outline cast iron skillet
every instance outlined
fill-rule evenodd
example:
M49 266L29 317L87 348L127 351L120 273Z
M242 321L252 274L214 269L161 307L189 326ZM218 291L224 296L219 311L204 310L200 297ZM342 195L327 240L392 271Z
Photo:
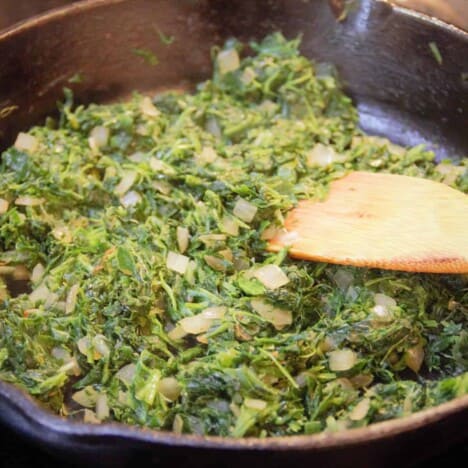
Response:
M387 136L395 142L408 145L426 143L440 157L460 157L468 154L468 61L468 34L438 21L377 1L367 0L357 1L345 20L339 23L335 16L340 10L341 0L90 0L60 9L0 33L0 149L8 146L19 131L41 122L46 115L53 114L64 86L72 87L78 102L102 102L123 98L135 89L145 92L182 86L188 87L210 75L210 47L232 36L245 40L262 37L270 31L281 30L288 38L303 34L302 52L311 58L336 64L347 90L358 105L362 127L371 133ZM13 430L72 462L79 461L111 466L145 463L188 467L231 466L259 463L266 467L311 464L322 466L407 466L467 440L468 395L440 406L408 417L342 433L262 439L226 439L214 437L182 436L112 424L94 426L66 421L43 410L30 398L9 385L0 382L0 420ZM159 66L151 67L133 53L135 48L151 49L159 59ZM161 42L158 32L176 37L170 46ZM429 43L435 43L442 56L441 64L431 51ZM75 85L68 80L79 72L83 81Z

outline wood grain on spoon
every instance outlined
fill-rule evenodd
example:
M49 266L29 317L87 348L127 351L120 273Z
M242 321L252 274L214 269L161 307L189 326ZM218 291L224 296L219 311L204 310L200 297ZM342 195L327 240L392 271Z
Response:
M468 273L468 196L443 184L420 178L380 173L354 172L332 183L328 198L323 202L301 201L298 206L289 212L285 222L285 231L278 235L269 242L268 250L277 251L288 245L290 256L302 259L349 265L415 272L442 273Z

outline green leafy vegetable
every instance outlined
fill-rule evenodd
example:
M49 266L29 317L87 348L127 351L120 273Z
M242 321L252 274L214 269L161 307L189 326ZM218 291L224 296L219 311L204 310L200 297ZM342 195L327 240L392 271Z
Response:
M420 147L405 149L381 138L366 136L358 129L356 109L343 93L330 67L314 64L298 53L299 40L287 41L278 33L250 45L255 54L242 57L242 44L231 40L223 50L214 50L214 74L192 94L169 92L150 98L135 94L129 102L73 108L71 91L67 91L59 122L20 135L15 146L2 153L0 170L0 379L20 386L56 412L94 422L109 419L137 425L189 433L264 437L340 430L406 415L467 393L467 347L468 283L466 276L420 275L293 261L283 252L274 255L265 251L266 242L282 224L286 212L302 198L324 198L330 182L353 170L382 171L431 178L468 192L467 159L435 165L433 154ZM6 286L29 277L28 292L12 295ZM136 48L135 53L156 63L152 56Z

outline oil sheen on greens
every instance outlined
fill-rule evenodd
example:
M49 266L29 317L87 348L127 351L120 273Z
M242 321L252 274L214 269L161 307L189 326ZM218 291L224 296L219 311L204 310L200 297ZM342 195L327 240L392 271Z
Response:
M468 192L467 161L435 163L433 154L422 147L404 149L380 138L364 136L357 126L357 113L350 99L343 94L330 67L314 64L298 53L299 40L287 41L278 33L248 47L231 40L223 49L214 49L214 77L198 86L194 93L167 92L151 99L137 94L127 103L73 108L70 91L61 107L61 120L20 135L14 146L2 154L0 170L0 269L3 277L0 298L0 379L23 388L56 413L91 422L116 421L185 433L260 437L335 431L400 417L468 393L468 286L467 277L397 273L290 260L285 253L267 254L265 241L281 224L284 215L299 199L324 197L328 183L352 170L380 171L432 178ZM29 278L30 290L15 297L9 291L15 279Z

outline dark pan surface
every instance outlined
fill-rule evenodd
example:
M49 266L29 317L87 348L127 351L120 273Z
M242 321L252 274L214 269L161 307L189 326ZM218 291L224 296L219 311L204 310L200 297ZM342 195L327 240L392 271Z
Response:
M245 40L262 37L269 32L280 29L288 38L303 34L303 53L314 59L336 64L347 90L358 104L362 127L369 132L389 137L395 142L408 145L424 143L434 149L439 157L460 157L468 155L468 81L468 33L381 2L366 0L359 1L344 22L337 22L331 4L339 7L340 1L312 0L198 0L91 0L54 12L0 33L0 148L8 146L19 131L41 122L46 115L53 114L65 85L73 89L78 102L101 102L125 98L134 88L144 92L162 88L189 87L210 74L210 47L232 35ZM65 421L42 410L28 397L4 383L0 383L0 419L15 431L67 459L109 466L127 466L137 463L184 466L238 466L242 463L282 467L291 464L317 463L321 466L409 466L460 442L467 441L468 396L411 417L337 434L270 439L226 439L176 435L109 424L91 426ZM159 66L151 67L131 51L135 48L151 49L159 59ZM176 38L169 47L160 41L157 30ZM438 63L429 46L434 42L442 54L442 64ZM68 80L79 72L84 81L73 84Z

